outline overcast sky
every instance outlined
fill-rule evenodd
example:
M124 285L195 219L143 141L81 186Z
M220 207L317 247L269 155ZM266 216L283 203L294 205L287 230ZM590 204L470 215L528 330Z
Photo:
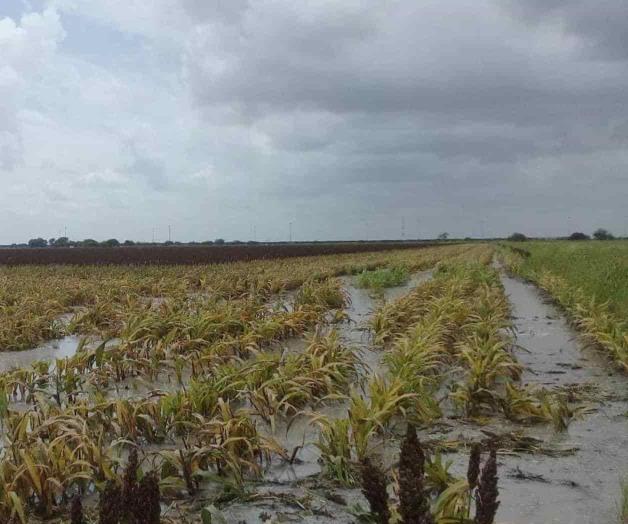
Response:
M166 240L170 224L174 240L239 239L287 240L291 221L295 239L398 238L404 221L406 238L429 237L445 230L454 235L504 235L518 230L528 234L557 235L603 227L624 235L628 218L628 4L623 0L87 0L1 0L0 17L0 243L19 242L35 236L60 237L66 227L70 238L152 239Z

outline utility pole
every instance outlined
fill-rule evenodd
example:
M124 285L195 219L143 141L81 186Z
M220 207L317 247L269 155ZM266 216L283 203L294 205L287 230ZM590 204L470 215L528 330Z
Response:
M402 241L405 240L405 218L403 215L401 218L401 237Z
M168 225L168 241L171 242L171 225Z
M152 230L152 242L154 245L155 241L155 227L153 227Z
M293 223L291 220L289 223L289 242L292 242L292 229Z

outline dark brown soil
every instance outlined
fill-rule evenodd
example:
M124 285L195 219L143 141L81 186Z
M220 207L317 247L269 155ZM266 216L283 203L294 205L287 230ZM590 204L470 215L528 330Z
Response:
M49 265L53 264L90 265L115 264L144 265L149 264L162 265L223 263L239 261L364 252L424 247L434 245L433 243L401 242L340 242L330 243L276 244L192 246L146 246L78 248L10 248L0 249L0 265Z

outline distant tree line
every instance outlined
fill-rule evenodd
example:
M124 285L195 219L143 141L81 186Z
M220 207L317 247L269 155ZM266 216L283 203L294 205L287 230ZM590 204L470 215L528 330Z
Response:
M121 244L118 240L114 238L99 242L93 239L87 239L80 241L75 241L71 240L67 237L51 238L47 240L43 238L40 237L31 239L27 243L28 247L37 248L41 248L50 247L54 248L67 247L116 247L122 245L131 246L136 243L128 239Z
M98 241L90 238L78 241L71 240L67 237L63 237L47 239L40 237L30 239L26 244L14 244L10 247L52 248L83 247L108 247L129 246L166 245L164 246L177 245L183 245L183 243L170 241L162 242L138 242L130 240L126 240L122 242L114 238L102 241ZM227 242L221 238L199 242L184 243L187 245L216 245L233 244L237 245L245 243L238 240ZM247 244L258 244L258 242L248 240Z
M603 228L599 228L593 232L593 238L597 240L612 240L615 238L614 235L607 230ZM566 239L576 241L585 240L589 240L592 238L590 236L582 232L574 232ZM524 233L516 232L509 236L507 240L520 242L528 240L528 238Z
M245 242L237 240L230 241L220 238L198 242L194 241L185 243L172 241L160 242L138 242L131 240L120 241L114 238L100 241L90 238L78 241L72 240L65 236L63 237L46 239L41 237L30 239L27 243L13 244L9 247L54 248L81 247L97 247L140 246L161 245L166 246L193 245L227 245L260 244L260 242L250 240ZM591 236L597 240L611 240L615 238L613 234L604 228L598 228ZM582 232L575 232L564 238L575 241L582 240L590 240L592 237ZM528 241L529 237L522 233L516 232L509 236L507 240L518 242ZM437 240L446 242L450 237L447 232L438 234ZM313 241L305 243L344 243L352 241ZM370 241L375 243L398 242L400 240L381 240L379 241ZM289 244L280 240L279 242L263 242L267 244ZM475 240L467 236L464 240L468 241ZM492 240L500 240L498 237ZM480 239L484 241L492 239Z

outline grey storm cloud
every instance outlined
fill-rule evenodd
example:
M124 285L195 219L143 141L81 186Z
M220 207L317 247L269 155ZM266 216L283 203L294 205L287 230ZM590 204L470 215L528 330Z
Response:
M426 236L448 229L455 234L477 234L480 221L493 221L492 233L506 234L525 225L530 233L563 234L566 214L575 226L621 228L628 185L628 4L621 0L454 0L393 0L180 0L130 1L45 0L46 9L19 21L17 0L12 21L0 24L0 44L13 51L0 57L0 64L18 72L0 115L9 116L0 123L0 172L16 195L26 181L36 187L67 187L68 203L56 197L55 220L63 221L85 201L98 208L90 224L109 238L112 223L127 230L117 236L141 236L166 220L190 239L217 236L247 238L255 220L260 238L284 239L286 222L293 221L296 235L302 238L362 237L367 223L371 238L395 235L402 215ZM21 56L34 55L44 48L46 60L33 69L23 70ZM133 35L120 42L119 57L101 43L121 35ZM27 226L36 223L37 209L32 205ZM18 211L14 196L8 206L13 217ZM44 203L51 199L43 194L31 200Z
M584 0L510 0L513 8L534 23L538 24L559 22L568 32L582 38L582 44L586 50L605 58L620 60L628 59L628 7L623 0L604 0L597 2L591 2Z
M366 124L370 131L377 133L369 143L369 150L387 149L376 142L379 135L386 144L397 129L401 149L408 146L443 154L468 155L486 159L535 155L592 147L613 147L622 141L627 112L628 72L624 63L610 65L585 59L560 33L553 39L531 33L528 25L516 19L517 7L486 2L468 4L460 2L460 13L426 2L427 17L418 3L398 2L343 13L330 8L327 17L315 15L292 19L289 13L274 17L259 17L259 12L266 3L260 2L225 31L221 46L216 44L213 24L200 30L186 57L186 71L196 103L202 107L226 106L254 121L262 121L270 115L294 124L288 138L279 137L276 144L287 149L327 147L357 123L356 116L370 116L381 125ZM322 117L317 123L315 117L294 120L294 113L343 115L349 125L329 129ZM474 133L461 133L458 129L466 124L476 124ZM539 7L536 16L543 18L544 8ZM589 141L583 126L593 131ZM562 9L558 2L549 12ZM323 128L317 140L317 126ZM532 6L525 9L531 17Z

